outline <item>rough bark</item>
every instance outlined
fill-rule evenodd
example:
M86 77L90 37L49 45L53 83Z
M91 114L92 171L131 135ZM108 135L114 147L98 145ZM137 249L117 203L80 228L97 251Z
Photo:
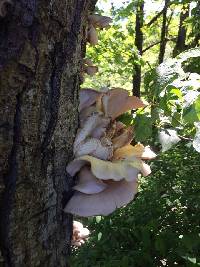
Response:
M160 65L163 62L165 53L166 44L167 28L167 11L170 4L170 0L165 0L165 5L163 11L163 16L161 32L161 41L160 46L159 57L158 59Z
M88 10L94 6L96 0L54 0L50 1L32 0L15 0L4 18L0 18L0 158L0 266L33 267L67 266L67 255L69 254L72 222L72 216L63 214L63 206L71 194L72 179L65 172L66 163L72 159L72 145L78 125L78 110L79 70L84 49L85 23Z
M144 21L144 2L142 1L138 3L136 15L135 35L135 45L137 48L140 55L141 56L142 56L143 48L143 34L142 29ZM133 95L139 97L140 97L141 76L141 65L137 64L134 65L133 78Z
M189 5L185 5L187 6L183 6L182 10L180 14L179 28L178 32L177 41L176 39L176 44L173 51L173 57L177 56L178 54L182 52L187 48L186 43L186 34L187 30L184 24L185 20L189 17Z

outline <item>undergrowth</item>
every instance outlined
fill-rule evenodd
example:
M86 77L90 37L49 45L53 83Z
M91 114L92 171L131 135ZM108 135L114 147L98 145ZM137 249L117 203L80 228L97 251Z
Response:
M199 229L200 199L200 154L191 149L186 148L185 146L179 145L175 149L162 154L155 160L151 163L152 175L145 178L140 178L139 192L135 200L125 208L117 210L110 216L104 217L98 216L84 220L84 224L91 230L91 235L87 243L81 248L72 252L71 263L71 267L151 267L168 266L189 267L200 266L200 233Z

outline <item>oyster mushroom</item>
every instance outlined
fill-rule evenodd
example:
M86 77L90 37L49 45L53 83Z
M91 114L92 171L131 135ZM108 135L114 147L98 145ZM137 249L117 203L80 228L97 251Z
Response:
M64 210L65 212L74 214L80 216L84 217L98 215L107 215L111 213L116 210L116 209L128 204L134 197L137 192L137 181L128 182L125 180L120 181L108 181L106 189L96 194L86 194L76 191L73 196L67 204Z
M82 110L89 107L95 103L102 94L101 92L94 90L90 88L83 88L85 89L81 89L79 95L79 102L80 100L79 109L80 114Z
M151 150L149 146L144 147L142 144L138 144L134 146L133 146L129 144L129 145L124 146L115 150L114 152L114 156L112 157L116 160L119 159L123 159L134 156L135 157L143 159L154 159L156 156L156 154Z
M74 143L74 152L76 153L78 146L79 145L88 137L95 137L97 133L97 130L103 134L103 133L106 129L107 125L109 125L110 121L110 119L109 118L105 118L99 113L95 113L86 120L84 125L83 128L79 129L76 136Z
M84 245L85 241L89 235L90 233L90 231L86 228L83 227L83 224L77 221L73 221L73 232L72 236L71 245L78 247L80 247L83 243Z
M92 24L89 24L87 34L87 40L90 44L94 46L97 45L98 41L98 36L97 32L95 28Z
M145 104L137 97L133 96L129 96L128 91L124 89L120 88L114 88L110 90L102 97L102 101L104 113L106 117L111 117L112 119L113 120L122 114L128 111L128 110L140 108L145 106Z
M68 173L72 176L73 176L78 172L79 172L82 167L86 165L90 165L91 167L91 171L95 176L97 178L103 180L107 180L111 179L115 181L119 181L123 179L124 179L128 181L132 181L136 180L139 172L143 172L144 177L148 171L146 167L142 161L137 159L129 161L130 160L119 160L111 162L112 161L106 161L90 156L86 155L75 159L71 162L68 165L66 169Z
M96 157L100 159L107 160L112 158L113 154L113 149L112 144L108 139L106 143L106 141L105 138L98 140L100 139L94 138L89 138L84 141L85 142L80 143L76 148L75 146L74 153L75 157L77 157L85 155L90 155Z
M78 184L72 188L80 192L87 194L93 194L101 192L107 187L107 184L105 183L101 180L96 178L92 173L89 167L90 166L84 166L80 171L78 175Z
M108 24L112 23L112 19L110 17L98 15L99 14L92 14L94 15L89 15L88 18L89 23L93 25L96 28L107 28L111 25Z

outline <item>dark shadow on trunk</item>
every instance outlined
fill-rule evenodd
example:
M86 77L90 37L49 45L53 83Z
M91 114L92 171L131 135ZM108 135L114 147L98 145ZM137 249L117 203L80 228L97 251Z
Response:
M143 25L144 13L144 2L142 1L138 3L136 14L136 18L135 35L135 45L137 48L140 55L142 56L143 44L143 34L142 29ZM140 97L141 76L141 66L140 64L136 64L134 65L133 76L133 95L139 97Z
M173 57L176 57L177 55L185 50L186 50L187 46L186 45L186 28L184 24L185 20L189 17L189 5L185 5L187 6L183 6L182 10L180 14L179 28L178 33L176 44L173 51Z
M78 124L78 94L80 82L79 71L85 48L85 34L86 18L89 10L94 8L95 0L51 1L27 0L13 1L13 5L9 7L6 17L0 18L0 142L0 260L0 266L33 267L39 266L44 267L67 266L67 261L70 250L70 244L72 229L72 215L63 214L63 208L72 193L71 188L74 180L66 174L66 165L73 157L72 147Z

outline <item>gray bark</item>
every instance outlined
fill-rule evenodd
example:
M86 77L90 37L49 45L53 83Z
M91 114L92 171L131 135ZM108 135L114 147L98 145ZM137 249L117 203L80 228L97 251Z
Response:
M50 1L32 0L15 1L4 18L0 18L0 251L0 266L33 267L67 266L67 257L70 251L70 242L72 226L72 216L63 214L63 207L71 194L72 179L67 175L65 169L66 165L72 158L72 146L78 125L78 110L79 70L81 66L81 59L84 54L85 31L86 17L90 9L94 8L95 0L54 0Z
M165 0L165 5L163 11L163 17L161 33L161 37L160 48L158 60L159 64L161 64L163 62L164 58L166 45L167 29L167 11L170 4L170 0Z
M182 11L180 14L179 28L178 32L177 41L176 39L176 44L173 51L173 57L175 57L179 54L185 50L186 50L187 46L186 44L187 30L184 24L185 20L189 17L189 4L183 6Z
M135 35L135 45L137 48L140 55L141 56L142 56L143 50L143 34L142 29L144 21L144 1L139 1L137 7L136 16ZM134 64L133 77L133 87L132 91L134 96L140 97L141 78L141 65L139 64Z

